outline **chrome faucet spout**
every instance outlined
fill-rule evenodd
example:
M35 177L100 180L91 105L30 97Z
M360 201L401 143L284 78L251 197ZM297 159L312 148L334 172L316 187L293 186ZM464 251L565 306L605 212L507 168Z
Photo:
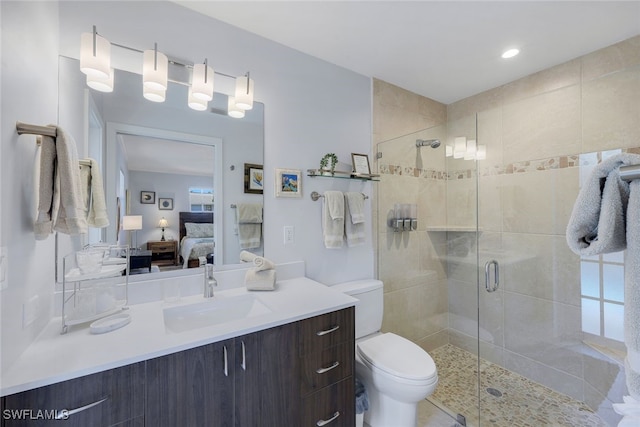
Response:
M213 288L217 286L217 282L213 275L213 264L204 264L204 292L203 294L204 298L212 298L214 295L214 290Z

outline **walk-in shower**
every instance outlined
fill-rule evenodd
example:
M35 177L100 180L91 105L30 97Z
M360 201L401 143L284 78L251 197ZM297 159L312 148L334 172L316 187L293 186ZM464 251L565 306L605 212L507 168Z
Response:
M438 139L430 139L424 140L426 139L417 139L416 142L416 147L419 147L428 146L432 148L438 148L441 144L440 140Z

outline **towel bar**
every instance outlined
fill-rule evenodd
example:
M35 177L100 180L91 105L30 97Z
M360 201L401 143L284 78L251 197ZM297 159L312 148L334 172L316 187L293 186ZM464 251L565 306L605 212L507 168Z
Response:
M315 191L313 191L310 195L311 199L314 201L320 200L318 199L325 196ZM365 200L369 198L366 194L362 193L361 193L363 197Z
M640 178L640 165L630 165L628 166L622 166L619 168L620 174L620 178L625 181L632 181Z
M16 130L19 135L26 134L30 134L47 136L56 137L57 133L56 128L51 126L41 126L29 124L17 121L16 124Z

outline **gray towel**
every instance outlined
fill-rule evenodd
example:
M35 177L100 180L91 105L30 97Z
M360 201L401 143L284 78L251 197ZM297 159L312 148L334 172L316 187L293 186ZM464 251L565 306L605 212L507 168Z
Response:
M626 248L626 232L625 219L629 194L629 183L620 179L619 172L619 167L623 165L640 164L640 155L624 153L610 157L597 165L582 187L576 201L567 227L566 236L567 242L572 251L580 255L588 256L605 253L620 251Z
M238 204L236 207L236 220L239 239L239 245L241 249L246 249L259 248L261 244L263 213L262 204Z
M624 316L624 338L627 349L626 366L626 380L628 391L633 398L640 401L640 180L635 180L630 183L630 193L627 212L627 249L625 261Z
M34 226L34 231L36 240L44 240L53 232L53 215L54 193L55 172L56 152L55 141L52 137L46 136L38 136L40 143L40 166L38 196L38 208L37 217Z

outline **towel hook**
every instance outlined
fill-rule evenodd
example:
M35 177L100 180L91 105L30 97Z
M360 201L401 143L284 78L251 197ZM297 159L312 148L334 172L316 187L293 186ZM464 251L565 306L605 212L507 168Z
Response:
M318 199L325 196L321 194L316 191L313 191L310 195L311 199L314 201L320 200ZM363 197L364 200L366 200L369 198L366 194L362 193L361 193Z

